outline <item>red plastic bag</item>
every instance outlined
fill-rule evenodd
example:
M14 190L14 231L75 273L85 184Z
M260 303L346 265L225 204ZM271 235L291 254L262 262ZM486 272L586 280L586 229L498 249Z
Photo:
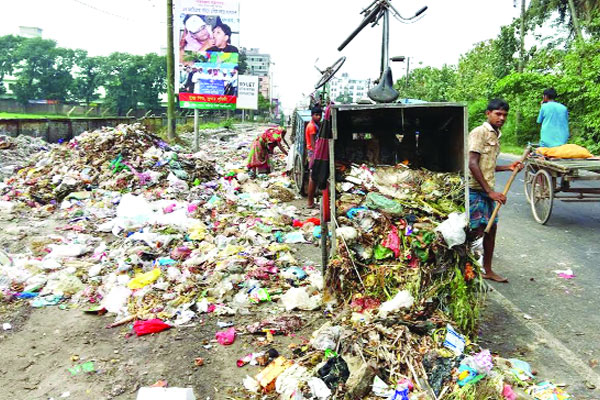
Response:
M140 336L153 333L157 333L171 328L171 325L166 324L162 320L158 319L147 320L143 321L139 320L134 323L133 328L138 337Z
M399 256L400 250L399 248L400 244L397 227L392 225L391 230L386 239L382 242L382 246L383 246L393 251L394 255L396 258Z
M319 218L311 217L313 218L308 218L304 223L304 224L309 223L309 222L314 224L316 226L320 226L321 222Z
M225 331L223 331L217 332L215 336L218 342L222 345L230 345L234 342L236 334L235 328L233 326Z

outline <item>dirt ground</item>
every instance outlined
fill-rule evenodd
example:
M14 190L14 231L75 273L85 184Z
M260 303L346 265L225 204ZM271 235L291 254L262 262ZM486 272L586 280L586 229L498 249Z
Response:
M0 323L10 323L13 328L0 332L0 383L3 388L0 399L135 399L138 388L152 385L161 380L167 381L169 387L192 387L197 399L235 399L248 398L243 391L242 381L246 375L255 376L263 367L247 365L238 369L235 361L247 354L273 348L286 357L292 357L291 343L300 344L310 338L310 334L324 322L321 311L291 313L303 317L305 324L301 330L289 336L274 336L273 343L266 343L264 335L240 334L232 346L222 346L215 341L215 333L222 329L217 326L217 322L235 323L236 329L269 317L282 315L280 309L268 303L253 307L250 315L230 317L202 314L188 326L175 328L156 334L138 337L132 335L131 324L111 329L105 328L114 321L114 316L85 314L81 309L58 306L34 309L24 300L0 305ZM55 228L62 224L56 215L41 220L25 216L3 215L0 219L0 248L10 253L22 252L33 239L56 233ZM304 264L317 264L320 257L319 248L313 244L297 244L295 257ZM69 372L74 366L92 361L94 372ZM294 200L292 204L302 208L305 200ZM195 361L199 357L204 359L204 366L196 366Z

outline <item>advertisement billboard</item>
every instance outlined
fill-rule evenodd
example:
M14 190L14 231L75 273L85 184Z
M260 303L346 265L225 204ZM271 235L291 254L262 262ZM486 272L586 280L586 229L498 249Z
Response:
M238 69L239 53L237 45L239 40L239 2L235 0L176 0L174 8L174 36L177 41L175 52L175 59L177 71L175 84L179 97L180 108L211 109L235 109L238 91Z
M258 110L258 97L259 81L259 77L257 76L240 75L239 77L237 105L237 109L243 109Z

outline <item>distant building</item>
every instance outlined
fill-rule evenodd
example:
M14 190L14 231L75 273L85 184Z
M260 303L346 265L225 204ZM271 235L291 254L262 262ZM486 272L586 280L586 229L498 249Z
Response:
M247 69L246 73L250 75L257 76L268 76L271 62L269 54L260 53L259 49L255 48L251 48L249 49L244 49L246 56Z
M27 38L41 38L43 30L39 27L19 26L19 31L18 35Z
M371 84L371 80L363 80L351 79L347 73L343 73L339 78L335 78L330 81L330 98L336 102L349 103L355 103L367 97L367 93Z

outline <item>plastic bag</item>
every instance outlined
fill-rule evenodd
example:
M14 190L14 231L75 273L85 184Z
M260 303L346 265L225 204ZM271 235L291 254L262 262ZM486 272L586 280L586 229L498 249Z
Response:
M442 233L444 239L449 247L451 248L456 245L459 245L464 243L466 239L465 227L466 225L466 213L451 213L448 217L448 219L443 222L435 228L435 231Z
M400 249L399 248L400 244L400 240L398 234L398 230L396 226L392 226L391 229L386 239L382 242L382 246L383 246L393 251L394 257L398 257L400 253Z
M119 313L123 309L124 309L131 294L131 290L125 287L121 286L114 286L110 291L106 297L102 300L101 305L103 307L109 312L114 313Z
M318 374L326 385L331 389L335 389L341 383L345 383L348 379L350 375L347 363L341 356L336 356L338 357L333 357L327 360L326 364L318 370Z
M162 400L166 399L173 400L196 400L194 393L192 388L179 388L175 387L171 388L159 387L143 387L139 389L136 400Z
M140 320L136 321L133 326L133 329L138 336L140 336L153 333L157 333L171 328L171 325L165 323L159 319L152 319L143 321Z
M334 350L336 348L338 339L339 339L341 332L341 327L337 326L332 326L327 323L313 333L313 338L310 343L313 348L317 350L324 351L328 349Z
M161 274L161 271L158 267L148 272L136 275L128 284L129 289L140 289L154 282L158 279Z
M374 192L370 192L366 197L365 204L368 208L375 209L394 215L403 215L403 208L401 204L394 200L388 198L378 193Z
M223 345L230 345L234 343L236 335L236 331L234 327L231 327L225 331L221 331L216 333L215 337L220 344Z
M389 313L399 310L401 308L409 308L413 306L414 300L413 296L406 290L402 290L397 293L392 299L382 303L379 309L378 314L381 318L386 318Z
M331 396L332 392L322 380L315 377L311 377L307 382L313 396L317 399L322 400L326 400Z
M358 237L358 232L355 228L347 226L343 226L336 230L336 235L340 236L341 237L347 242L354 242Z
M305 287L300 288L290 288L281 298L282 303L286 309L286 311L290 311L295 309L306 310L313 310L317 309L320 305L321 300L321 296L317 295L310 297Z

